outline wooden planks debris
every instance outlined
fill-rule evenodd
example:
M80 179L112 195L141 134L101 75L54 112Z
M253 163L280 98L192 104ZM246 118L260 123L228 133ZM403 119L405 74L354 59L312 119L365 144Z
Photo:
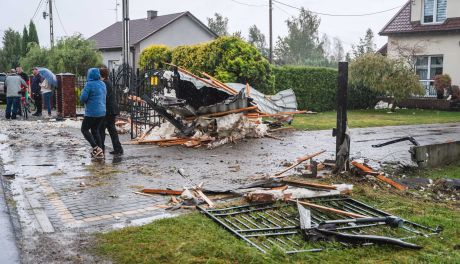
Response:
M403 191L407 190L407 186L405 186L394 181L384 176L384 174L375 171L371 168L363 164L356 161L352 161L351 164L363 172L367 174L375 176L379 180L388 184L399 190Z
M182 190L178 190L160 189L143 189L143 193L152 194L170 195L181 195L183 191Z
M287 179L283 179L282 182L288 184L292 185L296 185L308 187L312 187L321 189L336 190L337 188L336 186L323 184L315 183L307 181L301 180Z
M324 206L311 203L302 201L296 200L291 199L290 202L292 202L307 206L313 208L329 212L345 216L353 218L366 218L367 216L359 214L352 213L350 212L344 211L337 209Z
M290 170L296 167L304 162L313 158L325 152L326 152L326 150L322 150L318 152L304 157L298 158L298 159L297 163L294 164L285 169L284 170L277 173L273 176L271 177L274 178L278 178L283 177L285 176L281 176L281 175Z

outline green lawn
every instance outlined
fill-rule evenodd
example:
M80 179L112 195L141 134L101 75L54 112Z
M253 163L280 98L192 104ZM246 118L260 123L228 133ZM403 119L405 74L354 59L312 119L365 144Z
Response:
M445 229L439 236L418 239L416 243L423 246L423 250L406 250L392 247L382 246L355 247L342 250L331 250L315 253L306 253L288 256L278 252L271 252L265 255L238 239L204 216L197 213L193 213L175 218L162 220L140 227L133 227L98 235L95 252L117 263L321 263L459 263L460 257L460 212L457 204L435 203L413 195L374 189L370 186L361 184L355 186L353 197L407 219L426 225L434 227L440 225Z
M432 168L424 170L416 169L412 169L414 170L407 171L407 176L412 177L426 178L435 179L460 179L460 162L444 166L441 168Z
M394 113L387 113L389 110L357 110L349 111L348 114L349 127L354 128L371 127L386 126L407 125L424 124L441 123L460 122L460 112L453 112L429 110L411 109L402 109L397 111ZM324 112L322 113L307 115L297 115L294 119L293 125L296 129L305 130L312 130L331 129L336 126L336 112Z

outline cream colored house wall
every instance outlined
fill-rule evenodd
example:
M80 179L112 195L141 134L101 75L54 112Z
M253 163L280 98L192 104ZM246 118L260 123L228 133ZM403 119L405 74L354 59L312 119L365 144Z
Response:
M429 35L419 35L389 36L388 41L388 56L394 58L400 57L400 52L397 46L404 47L418 47L416 50L416 55L443 55L443 72L450 75L452 79L452 84L456 85L460 85L460 33L450 33L447 35L439 35L433 34Z
M460 17L460 0L447 0L447 18ZM411 21L421 21L422 16L422 12L423 0L416 0L411 3Z

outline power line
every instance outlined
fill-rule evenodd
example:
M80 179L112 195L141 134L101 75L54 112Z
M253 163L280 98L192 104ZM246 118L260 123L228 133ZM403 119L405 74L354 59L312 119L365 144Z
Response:
M252 7L266 7L269 5L263 4L251 4L242 2L235 0L229 0L231 1L238 4Z
M311 13L319 15L337 17L356 17L369 16L383 13L395 10L400 8L403 6L398 6L393 8L380 11L372 12L373 13L355 14L336 14L317 12L309 10ZM297 7L275 0L273 0L273 2L298 10L302 10L302 8Z
M36 9L32 18L33 21L35 17L43 2L43 0L40 0L40 1Z
M68 37L68 34L62 22L58 9L56 3L57 1L54 2L54 7L58 16L58 19L63 30Z

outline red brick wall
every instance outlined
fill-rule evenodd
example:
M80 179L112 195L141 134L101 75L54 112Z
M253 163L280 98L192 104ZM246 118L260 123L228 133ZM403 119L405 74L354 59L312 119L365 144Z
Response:
M76 76L72 74L57 74L56 76L58 81L57 98L57 105L58 115L61 117L76 117L76 103L77 103L75 90L76 80Z

